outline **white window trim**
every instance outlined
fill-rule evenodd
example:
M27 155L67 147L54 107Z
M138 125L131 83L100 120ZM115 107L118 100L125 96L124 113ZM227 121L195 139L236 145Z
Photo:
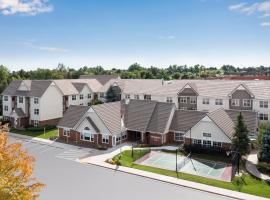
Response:
M196 97L190 97L190 104L197 104L197 100ZM194 100L194 102L191 101Z
M34 127L40 126L39 125L39 121L38 120L34 120L33 123Z
M166 102L171 103L173 103L173 97L166 97Z
M34 100L34 104L37 104L35 105L39 104L39 98L36 98L35 96Z
M223 99L215 99L215 105L223 105Z
M92 131L87 130L83 130L80 134L80 140L90 142L94 142L94 135L96 134L92 133L90 132ZM89 140L85 139L84 133L86 132L89 133Z
M176 141L180 142L184 141L184 137L185 133L183 132L174 132L174 141ZM179 134L178 136L176 135Z
M250 99L243 99L243 107L251 107L252 103L252 100ZM248 101L249 103L249 105L245 105Z
M64 129L63 132L63 136L68 137L70 137L70 129Z
M8 111L9 109L9 107L5 105L4 107L4 111Z
M187 97L184 96L179 98L181 99L180 100L179 99L180 103L186 104L187 102Z
M39 115L40 113L39 109L34 109L34 115ZM37 112L36 113L36 111L37 111Z
M144 100L151 100L152 98L151 94L144 94Z
M239 106L240 104L240 100L238 99L231 99L231 105L234 106Z
M222 142L214 141L213 140L212 145L213 147L217 147L221 148L222 146ZM218 143L216 144L220 143L220 147L219 145L215 145L214 143Z
M102 134L102 143L105 144L109 144L109 137L111 135L106 135ZM104 138L105 141L103 141ZM108 141L108 142L106 141L107 139Z
M210 103L210 99L208 98L203 98L202 104L205 105L209 105Z
M262 108L268 108L268 101L266 100L260 100L259 103L259 107ZM261 105L261 103L262 103L262 104Z
M130 99L130 94L125 94L125 99Z
M72 95L72 101L75 101L77 99L76 95Z
M82 94L80 94L79 97L80 100L83 100L84 99L84 95Z
M4 96L4 101L8 101L9 97L8 99L8 96Z
M19 98L18 96L18 102L21 104L25 103L24 102L24 98L20 96ZM23 102L20 101L21 99L22 101Z
M269 119L269 115L264 113L260 113L259 116L259 120L264 121L268 121ZM262 120L261 118L262 115ZM266 116L267 116L267 117L266 118Z

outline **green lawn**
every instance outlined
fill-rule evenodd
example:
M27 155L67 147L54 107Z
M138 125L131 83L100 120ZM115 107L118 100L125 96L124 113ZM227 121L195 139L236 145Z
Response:
M133 163L136 160L149 152L149 150L133 150L133 158L131 154L131 150L127 150L120 155L115 156L113 159L119 164L123 166L129 167L142 170L160 174L173 177L178 177L178 178L191 181L205 184L231 190L238 191L255 195L270 198L270 185L263 181L258 180L254 178L250 175L246 173L241 177L243 178L235 177L232 182L226 182L213 179L206 178L188 174L167 170L146 166L140 165Z
M58 129L54 128L56 129L50 129L52 130L45 131L45 134L44 133L44 131L37 131L23 130L11 129L10 132L28 136L41 138L45 139L49 139L51 137L58 136Z

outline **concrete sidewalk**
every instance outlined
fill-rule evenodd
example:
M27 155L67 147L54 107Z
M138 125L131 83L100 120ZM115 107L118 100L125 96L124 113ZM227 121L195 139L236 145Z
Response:
M247 157L245 165L248 172L254 176L265 181L266 181L270 182L270 177L267 175L263 174L260 172L258 170L256 166L258 164L258 160L257 153L258 152L254 151L250 153Z
M98 155L78 160L78 162L95 165L98 166L103 167L114 170L120 171L126 173L132 174L164 182L194 189L198 190L212 193L236 199L247 200L267 200L266 198L260 197L239 192L220 188L203 184L193 182L175 178L150 172L139 170L137 169L120 166L112 165L106 162L105 161L120 153L120 151L124 151L132 148L131 147L131 146L126 145L128 146L124 146L120 149L116 149L115 151Z

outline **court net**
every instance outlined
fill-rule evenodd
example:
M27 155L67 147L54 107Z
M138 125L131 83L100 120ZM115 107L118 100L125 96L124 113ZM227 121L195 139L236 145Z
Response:
M178 164L177 162L177 171L179 171L190 161L191 157L191 153L190 153Z

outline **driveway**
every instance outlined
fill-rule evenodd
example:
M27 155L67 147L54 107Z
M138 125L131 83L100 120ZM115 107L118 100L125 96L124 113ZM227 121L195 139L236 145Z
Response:
M36 161L34 174L41 182L46 184L46 188L42 191L40 199L45 200L78 200L91 200L89 199L102 200L108 199L127 200L149 199L162 200L166 199L175 200L187 200L191 199L210 200L229 200L230 198L224 197L209 193L169 184L121 172L90 165L83 164L76 162L76 159L93 153L97 150L92 149L80 148L71 146L63 147L56 147L36 141L15 139L9 135L9 142L22 142L24 148L26 148L30 154L36 157Z

